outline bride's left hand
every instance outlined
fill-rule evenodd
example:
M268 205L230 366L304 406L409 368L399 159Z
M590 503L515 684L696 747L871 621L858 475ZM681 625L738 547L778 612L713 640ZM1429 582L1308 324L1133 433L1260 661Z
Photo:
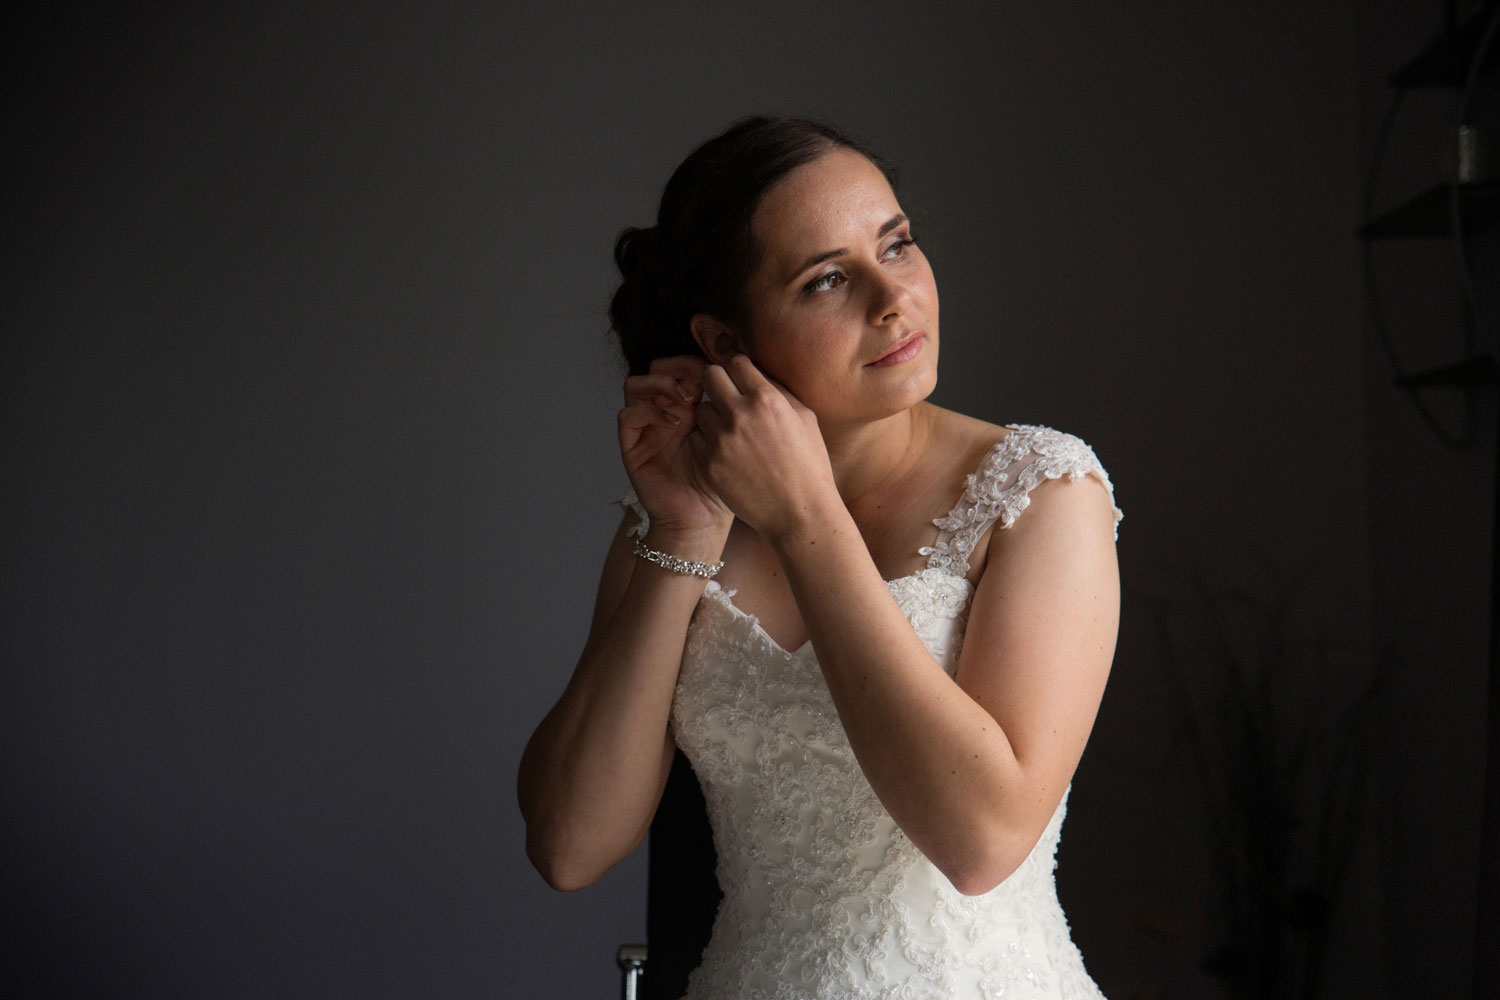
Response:
M697 407L695 431L688 439L706 479L735 515L768 539L791 529L822 503L839 498L828 455L815 414L786 389L765 376L745 355L735 355L723 366L709 365L702 376L706 397Z

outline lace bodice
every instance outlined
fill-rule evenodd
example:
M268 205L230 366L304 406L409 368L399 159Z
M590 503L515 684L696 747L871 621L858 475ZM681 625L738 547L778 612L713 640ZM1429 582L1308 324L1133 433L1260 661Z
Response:
M709 582L690 626L672 711L673 728L704 789L718 857L718 876L724 896L702 964L690 979L688 1000L910 1000L1005 997L1098 998L1099 992L1085 971L1055 893L1052 868L1067 795L1021 868L993 891L973 898L960 894L905 836L881 805L853 755L810 644L786 651L732 602L733 594ZM1048 478L1095 476L1109 489L1109 479L1089 448L1078 439L1046 428L1015 425L968 478L959 504L935 525L940 529L924 569L887 584L897 604L942 669L955 672L973 589L965 576L975 543L992 524L1006 528L1029 506L1031 489Z

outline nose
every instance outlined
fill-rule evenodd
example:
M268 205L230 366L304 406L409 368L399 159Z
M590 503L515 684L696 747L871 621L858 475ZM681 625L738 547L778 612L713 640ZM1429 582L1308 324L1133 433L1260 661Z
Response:
M884 269L877 268L874 272L874 279L871 285L869 315L870 324L877 326L884 325L898 319L909 309L912 300L909 286L898 276L890 273Z

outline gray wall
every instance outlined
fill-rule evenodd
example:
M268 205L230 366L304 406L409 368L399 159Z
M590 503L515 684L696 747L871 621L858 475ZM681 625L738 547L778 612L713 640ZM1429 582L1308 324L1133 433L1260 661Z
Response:
M937 401L992 420L1051 423L1093 442L1117 483L1128 608L1113 685L1074 791L1059 880L1089 966L1114 996L1199 995L1213 986L1197 965L1213 941L1201 804L1179 752L1180 702L1154 624L1203 578L1209 591L1297 585L1300 627L1370 646L1380 548L1367 395L1385 391L1368 353L1355 256L1361 128L1354 4L761 5L730 12L683 4L605 8L559 1L518 13L495 5L223 5L109 14L50 9L10 43L12 126L5 161L4 549L0 551L6 978L40 995L469 997L613 995L615 943L643 936L643 863L635 857L583 894L553 895L526 865L512 783L521 746L562 685L580 644L621 475L612 440L619 372L604 334L613 234L650 218L662 181L694 143L750 110L824 114L894 156L944 295L944 370ZM1346 981L1380 995L1384 856L1361 843L1367 897L1347 908L1335 960ZM1428 886L1398 879L1391 896L1419 912L1466 877L1459 857ZM1436 791L1437 824L1471 821L1474 781ZM1436 755L1448 767L1476 742L1471 711ZM1468 944L1429 942L1409 974L1468 955ZM1411 434L1412 415L1390 406L1379 419ZM1408 830L1402 858L1432 842Z

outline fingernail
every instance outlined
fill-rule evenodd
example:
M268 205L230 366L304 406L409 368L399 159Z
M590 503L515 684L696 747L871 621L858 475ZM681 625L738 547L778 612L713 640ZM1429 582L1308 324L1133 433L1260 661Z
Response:
M675 383L677 394L686 402L693 402L694 398L680 382Z
M668 420L674 425L680 425L682 419L670 411L663 411Z

